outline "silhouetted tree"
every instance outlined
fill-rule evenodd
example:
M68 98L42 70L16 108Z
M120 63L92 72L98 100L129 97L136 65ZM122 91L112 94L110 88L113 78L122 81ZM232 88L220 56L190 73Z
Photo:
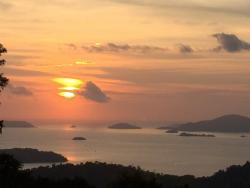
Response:
M162 185L158 183L155 176L151 175L150 176L145 174L145 173L139 171L135 171L135 172L126 173L124 174L119 178L111 185L111 188L161 188L162 186Z
M3 73L0 73L0 92L7 86L8 82L9 81L7 77L5 77ZM3 53L7 53L7 49L0 43L0 55L1 57ZM3 120L1 120L0 123L0 134L2 134L3 122ZM2 66L6 63L5 59L0 59L0 66Z

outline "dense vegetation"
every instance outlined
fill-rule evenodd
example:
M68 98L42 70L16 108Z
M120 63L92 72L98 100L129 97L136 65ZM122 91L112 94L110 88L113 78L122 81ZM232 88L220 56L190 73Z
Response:
M248 162L242 166L231 166L226 170L217 172L213 176L209 177L196 178L193 176L178 176L158 174L142 170L142 169L130 166L126 167L119 165L96 162L95 163L89 162L77 165L68 164L60 165L54 165L51 167L41 167L29 170L22 170L19 162L11 156L6 154L0 154L0 188L34 188L32 187L40 188L44 187L48 188L52 187L89 188L240 188L250 188L250 163Z

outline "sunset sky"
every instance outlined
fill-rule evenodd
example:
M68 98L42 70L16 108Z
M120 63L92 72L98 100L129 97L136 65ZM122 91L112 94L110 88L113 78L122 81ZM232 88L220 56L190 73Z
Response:
M178 121L190 121L209 118L230 113L249 115L250 93L250 0L244 0L129 0L0 0L0 42L8 49L8 53L3 55L7 62L6 66L0 69L10 78L10 84L1 94L1 118L8 119L24 120L97 121L109 120Z

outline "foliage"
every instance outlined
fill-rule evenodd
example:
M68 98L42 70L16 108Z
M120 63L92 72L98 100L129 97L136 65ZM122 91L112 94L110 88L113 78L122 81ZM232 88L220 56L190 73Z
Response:
M7 86L8 82L9 81L7 77L5 77L3 73L0 73L0 92ZM3 53L7 53L7 49L0 43L0 57ZM6 63L5 59L0 59L0 66L4 65Z

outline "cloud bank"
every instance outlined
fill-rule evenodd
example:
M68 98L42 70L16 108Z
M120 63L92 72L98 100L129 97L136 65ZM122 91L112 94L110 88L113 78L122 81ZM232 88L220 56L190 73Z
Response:
M90 100L100 103L105 103L110 101L110 98L96 85L92 82L90 81L88 81L85 86L84 90L79 93L82 96L89 100Z
M82 46L83 49L89 52L102 53L128 53L137 55L152 54L160 54L168 52L168 49L166 48L159 47L155 46L143 45L137 45L121 44L111 43L108 43L104 44L100 44L88 46Z

